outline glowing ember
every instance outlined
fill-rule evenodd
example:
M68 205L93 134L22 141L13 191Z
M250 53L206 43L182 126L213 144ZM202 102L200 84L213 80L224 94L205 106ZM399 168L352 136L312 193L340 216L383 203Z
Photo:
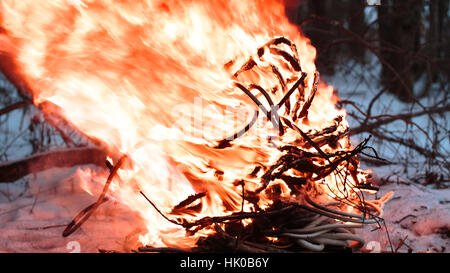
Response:
M278 186L281 198L296 198L289 187L279 179L270 182L267 188L259 191L265 170L255 171L256 166L273 167L284 153L278 147L290 144L312 153L319 152L299 135L299 130L310 135L331 127L329 133L313 137L323 153L331 154L354 149L345 133L348 128L345 110L337 109L332 87L318 81L314 60L317 53L307 39L285 18L283 5L277 1L157 1L61 0L57 1L35 0L3 0L0 4L0 24L4 30L0 37L0 49L13 57L19 74L33 94L34 103L47 112L61 115L85 134L104 143L115 159L107 158L111 166L124 153L130 160L118 170L116 179L112 181L108 195L140 213L148 229L140 238L143 245L192 247L200 235L212 233L208 227L189 237L184 229L164 219L139 192L144 193L165 215L190 221L213 215L218 216L241 210L242 201L240 180L244 179L246 192L259 192L258 206L263 209L273 203L270 190ZM305 178L328 202L334 198L358 199L354 187L364 183L368 173L357 169L358 162L353 159L337 163L340 173L304 177L302 173L291 169L287 171L289 175ZM222 141L246 126L255 114L255 104L242 90L254 84L267 91L275 103L279 102L298 81L299 87L279 109L272 108L256 88L250 90L269 112L270 122L260 110L255 126L233 141ZM89 172L83 177L104 181L106 174ZM83 181L87 192L97 194L96 186ZM188 209L179 204L189 196L193 196ZM255 210L255 204L244 202L243 211ZM321 166L331 163L323 158L312 163ZM308 114L301 111L310 102ZM275 120L275 112L284 118ZM336 136L336 140L331 142L329 136ZM291 121L292 129L285 125Z

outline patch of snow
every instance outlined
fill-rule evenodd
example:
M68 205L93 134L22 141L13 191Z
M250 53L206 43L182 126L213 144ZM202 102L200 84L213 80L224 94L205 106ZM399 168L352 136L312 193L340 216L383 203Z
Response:
M96 201L97 196L92 196L80 188L80 183L78 167L71 168L51 169L24 178L31 185L27 186L19 181L17 188L21 187L26 193L22 196L10 201L3 199L0 203L0 252L98 252L99 248L120 251L129 251L137 248L138 231L145 229L138 215L133 213L126 207L114 201L109 201L101 205L91 217L86 221L82 227L68 237L63 237L62 232L72 219L84 208ZM0 184L0 189L7 193L7 184ZM95 166L84 166L89 167L95 169Z
M389 237L382 223L380 228L372 225L356 232L366 239L366 247L369 245L379 244L381 251L391 252L390 245L399 252L450 252L450 189L432 189L415 184L410 184L404 181L399 181L380 186L378 197L390 191L395 191L395 196L384 206L384 219L389 233Z

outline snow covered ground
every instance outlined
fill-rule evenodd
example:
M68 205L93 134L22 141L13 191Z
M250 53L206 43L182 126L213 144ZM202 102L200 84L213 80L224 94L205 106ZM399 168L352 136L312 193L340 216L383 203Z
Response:
M399 252L450 252L450 189L432 189L413 183L409 183L400 179L397 181L393 181L381 186L378 195L379 197L390 191L394 191L396 195L385 205L384 212L384 217L388 233L381 223L381 229L376 226L368 226L362 230L357 231L366 241L365 248L371 252L382 251L391 251L391 247Z
M77 213L95 201L97 196L90 195L81 188L82 180L77 166L72 168L50 169L22 179L12 184L0 184L0 252L96 252L100 249L122 251L129 251L136 248L138 233L144 228L138 216L122 205L113 201L109 201L102 205L80 229L68 237L62 237L63 230ZM380 229L374 224L357 232L366 240L365 250L371 252L390 251L389 239L395 251L398 247L398 252L450 252L450 189L432 189L400 180L381 185L380 196L389 191L395 191L395 196L385 205L385 220L389 233L389 238L384 227ZM80 168L97 168L94 166L81 166Z
M73 168L49 169L35 175L31 175L12 184L0 184L0 252L96 252L100 249L113 249L119 251L129 251L136 246L139 228L143 228L138 217L120 204L110 201L103 204L81 228L68 237L64 238L62 232L75 215L93 202L99 197L90 195L81 188L80 174L77 167ZM94 168L96 166L85 166Z

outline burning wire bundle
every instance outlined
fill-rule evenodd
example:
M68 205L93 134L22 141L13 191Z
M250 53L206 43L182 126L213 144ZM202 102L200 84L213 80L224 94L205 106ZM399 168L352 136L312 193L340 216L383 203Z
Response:
M235 88L248 97L257 107L251 120L244 127L228 137L217 141L215 146L209 148L219 151L239 147L235 140L245 137L256 123L261 111L265 120L271 123L278 136L266 139L277 151L280 157L269 165L258 163L248 175L234 181L233 186L234 191L242 190L240 211L235 204L223 203L230 214L186 219L185 215L195 216L211 196L209 191L200 191L190 196L172 208L170 212L162 211L142 190L138 191L160 215L173 224L185 228L187 236L193 236L200 232L208 231L199 237L192 251L288 252L295 251L322 251L332 249L361 248L365 241L351 231L366 224L382 224L383 206L393 194L391 193L378 200L365 200L364 191L374 192L378 190L367 182L369 173L359 170L357 155L361 153L378 158L376 152L367 145L369 138L353 148L348 139L348 126L342 115L334 117L333 124L316 130L305 130L309 122L309 110L318 92L319 76L317 71L309 75L303 71L295 44L283 36L270 41L258 49L255 56L251 57L232 74ZM65 230L63 235L68 236L80 226L105 199L109 185L125 157L122 157L115 166L110 166L111 174L99 199L80 213ZM275 86L263 86L259 83L251 82L254 77L270 77L276 78ZM138 249L143 252L174 251L174 248L165 248L146 246ZM185 175L193 184L203 180L196 174L186 170ZM219 184L224 172L218 166L214 171ZM224 66L230 69L236 64L232 61ZM279 98L278 102L274 102L273 96ZM373 155L367 154L366 150L372 151ZM328 201L319 204L319 199Z

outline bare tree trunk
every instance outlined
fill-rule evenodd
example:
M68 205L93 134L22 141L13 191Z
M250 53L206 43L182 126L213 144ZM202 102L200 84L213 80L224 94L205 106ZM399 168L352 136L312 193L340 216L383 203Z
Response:
M349 29L363 38L366 27L365 16L363 8L366 2L365 0L354 0L349 2L349 18L348 16ZM365 48L359 43L353 40L349 45L350 52L353 57L360 62L364 61L364 56Z
M47 169L54 168L70 167L78 165L93 164L100 166L105 166L106 152L97 148L85 147L83 148L76 148L59 150L37 154L12 162L4 162L0 164L0 183L4 183L13 182L26 175L43 171Z
M422 6L422 0L403 1L399 0L386 0L378 7L379 17L379 35L381 47L393 48L395 51L389 51L381 50L381 55L400 75L407 86L407 90L403 85L386 66L383 65L381 79L391 93L396 94L401 100L408 101L412 100L410 93L413 89L414 82L413 63L414 59L410 53L416 51L420 37L421 14Z
M429 67L427 71L428 73L427 81L435 82L439 73L443 72L448 74L448 70L450 67L440 66L444 63L441 60L448 59L449 55L448 43L449 41L448 37L449 33L447 29L448 25L448 10L449 4L447 0L437 0L433 1L430 1L429 26L426 39L429 48L427 52L431 59Z

